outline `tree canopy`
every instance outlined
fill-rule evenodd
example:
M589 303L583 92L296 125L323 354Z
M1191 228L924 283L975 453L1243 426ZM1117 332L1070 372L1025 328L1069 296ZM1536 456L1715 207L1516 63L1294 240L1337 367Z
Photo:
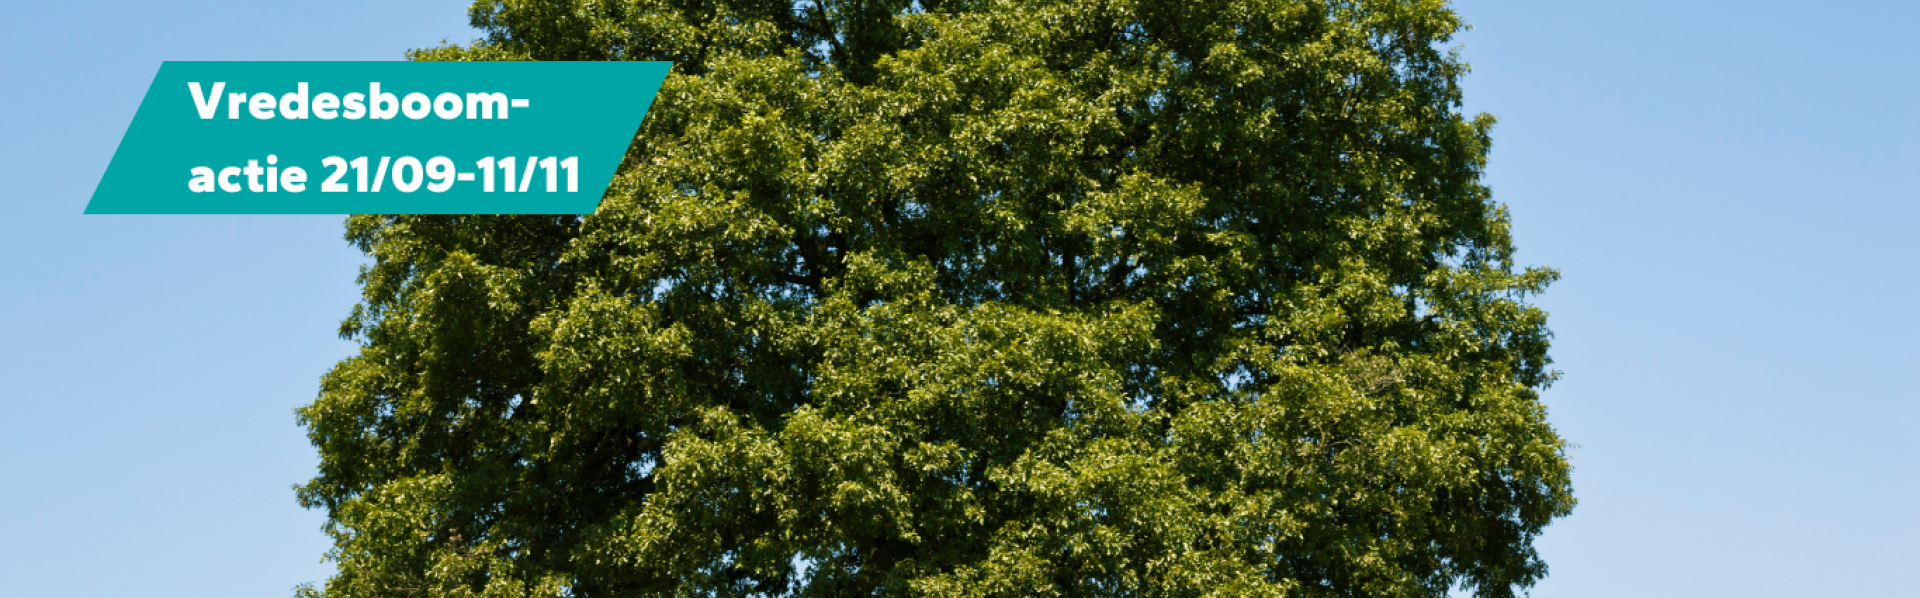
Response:
M301 593L339 598L410 596L1443 596L1454 586L1506 597L1546 574L1532 540L1573 506L1564 442L1549 425L1537 393L1552 381L1545 314L1526 301L1557 274L1513 264L1508 216L1481 182L1493 119L1461 112L1462 59L1445 47L1463 23L1441 0L802 0L479 0L469 11L484 40L410 52L414 60L673 60L674 67L597 213L583 216L350 216L345 237L372 258L359 277L365 295L340 328L362 348L324 376L317 400L297 413L322 457L317 476L298 490L303 505L326 510L337 575Z

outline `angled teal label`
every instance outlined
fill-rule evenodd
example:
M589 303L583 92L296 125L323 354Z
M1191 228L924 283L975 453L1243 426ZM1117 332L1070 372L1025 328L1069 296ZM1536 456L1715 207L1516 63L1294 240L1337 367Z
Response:
M407 213L577 214L594 212L670 67L668 62L163 62L85 211L90 214L294 214Z

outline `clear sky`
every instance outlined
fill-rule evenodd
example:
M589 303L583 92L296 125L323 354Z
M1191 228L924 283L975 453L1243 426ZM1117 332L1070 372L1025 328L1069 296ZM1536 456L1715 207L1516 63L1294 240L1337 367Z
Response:
M1487 182L1512 211L1522 263L1558 267L1566 277L1538 301L1553 314L1554 354L1566 376L1545 394L1554 424L1572 441L1578 508L1538 542L1553 571L1533 596L1920 596L1920 375L1919 254L1920 182L1920 5L1909 2L1564 1L1464 0L1455 5L1476 28L1456 40L1475 72L1465 81L1469 109L1500 116ZM295 584L324 579L322 514L299 509L289 487L310 477L316 460L290 410L312 399L320 373L353 349L333 332L358 295L353 279L361 257L340 239L339 216L81 216L85 204L161 60L390 60L408 48L471 38L462 2L65 2L11 3L0 20L0 598L132 596L179 598L287 596Z

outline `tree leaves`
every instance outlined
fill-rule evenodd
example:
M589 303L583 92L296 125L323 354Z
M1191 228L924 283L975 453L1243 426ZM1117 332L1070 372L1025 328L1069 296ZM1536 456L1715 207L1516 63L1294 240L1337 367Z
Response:
M339 572L324 588L328 596L911 595L1133 595L1440 596L1456 585L1503 597L1545 575L1531 539L1573 505L1564 450L1535 394L1552 379L1544 314L1524 301L1557 275L1513 266L1507 216L1479 183L1492 119L1459 114L1459 59L1440 50L1461 23L1441 2L1225 0L1198 2L739 2L484 0L471 13L487 40L413 52L419 60L661 59L677 63L598 213L577 217L353 216L347 238L375 259L362 273L364 298L341 328L363 351L335 366L300 417L323 456L319 475L301 489L302 504L327 509Z

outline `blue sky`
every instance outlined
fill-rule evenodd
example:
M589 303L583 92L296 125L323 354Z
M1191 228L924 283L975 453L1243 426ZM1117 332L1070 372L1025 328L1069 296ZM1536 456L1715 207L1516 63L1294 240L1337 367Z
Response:
M1552 313L1559 382L1545 394L1554 424L1572 441L1578 508L1538 542L1553 571L1533 596L1920 596L1920 404L1920 317L1915 310L1920 179L1920 46L1910 42L1920 5L1896 2L1540 2L1465 0L1455 5L1476 28L1456 40L1474 72L1465 82L1469 109L1500 117L1487 181L1513 214L1522 263L1558 267L1566 277L1538 301ZM362 258L341 240L338 216L81 216L81 211L161 60L393 60L406 48L470 39L462 2L356 1L290 4L226 1L16 3L0 22L0 488L0 597L284 597L295 584L324 579L322 515L298 508L288 487L311 476L315 459L290 411L313 397L319 374L353 349L333 332L358 295L352 279Z

